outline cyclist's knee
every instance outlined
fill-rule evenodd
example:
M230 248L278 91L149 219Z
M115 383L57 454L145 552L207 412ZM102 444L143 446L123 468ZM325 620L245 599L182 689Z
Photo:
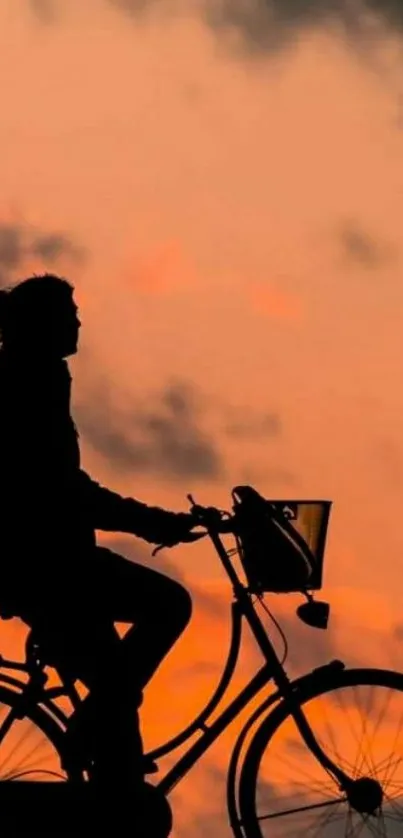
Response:
M186 626L189 622L192 615L193 605L191 597L188 591L184 588L182 588L182 612L184 620Z
M192 613L192 600L190 595L186 588L184 588L180 583L174 583L175 587L172 592L172 597L170 601L170 606L174 613L178 624L180 624L181 629L184 629L190 621Z

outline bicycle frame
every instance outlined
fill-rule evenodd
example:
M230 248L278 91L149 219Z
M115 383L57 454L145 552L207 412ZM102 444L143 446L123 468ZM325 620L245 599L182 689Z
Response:
M232 637L228 657L221 680L212 698L204 710L187 729L164 745L147 754L150 758L156 759L171 752L193 735L197 730L201 730L201 735L177 762L156 785L165 794L169 794L177 784L247 705L272 680L277 688L253 715L257 718L264 709L282 698L289 704L289 708L302 738L306 745L326 771L330 772L338 781L342 790L347 790L352 780L332 762L319 745L298 700L297 683L304 680L290 681L274 649L263 624L255 610L250 592L241 582L229 555L216 531L208 528L208 533L232 584L235 600L232 606ZM226 692L237 663L241 642L241 629L242 619L246 619L266 662L250 681L210 726L206 723ZM331 663L315 671L322 672L335 664ZM312 673L302 678L312 677Z
M343 771L335 765L323 751L316 739L301 706L298 695L298 685L315 674L321 677L335 665L344 666L337 661L329 663L294 681L290 681L267 634L265 627L255 610L251 592L243 585L227 552L216 530L206 528L218 555L232 584L234 596L232 607L232 637L227 661L220 681L213 696L202 712L185 730L165 744L149 753L148 757L155 759L170 753L186 741L197 731L201 731L201 735L177 762L155 786L164 794L168 794L240 713L266 685L273 681L277 688L254 712L245 725L236 745L231 761L229 774L234 775L236 761L244 735L251 725L269 706L281 699L287 702L291 714L303 740L308 748L327 772L331 773L339 783L342 790L347 791L352 781ZM262 653L265 662L255 675L214 722L208 725L207 721L223 697L229 685L238 660L241 643L242 618L246 620ZM2 676L11 685L21 687L23 706L29 704L31 689L35 700L48 702L63 695L69 696L75 707L80 700L72 684L70 690L63 687L44 688L40 673L37 681L37 662L32 671L27 665L4 660L0 655L0 666L27 672L31 676L28 683L21 683L10 677ZM55 706L50 709L60 721L65 722L64 712Z

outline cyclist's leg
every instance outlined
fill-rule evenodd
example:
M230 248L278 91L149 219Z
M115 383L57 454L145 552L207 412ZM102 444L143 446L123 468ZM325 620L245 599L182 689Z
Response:
M134 783L143 781L143 769L142 764L143 750L138 715L133 698L132 684L128 677L129 671L122 654L121 642L112 624L98 624L87 646L87 655L81 657L77 671L78 677L90 688L90 694L84 701L77 721L88 725L90 736L90 749L95 761L96 779L109 787L112 785L120 788L128 783L129 789Z
M138 715L131 699L127 675L128 669L121 653L121 641L115 630L112 622L99 619L97 614L91 621L91 615L81 610L80 603L75 602L69 615L49 605L41 608L40 616L32 625L44 640L43 647L48 650L48 661L60 671L82 681L90 692L77 712L70 719L70 739L73 749L88 751L95 761L97 779L106 786L129 787L143 778L142 759L143 752Z
M122 653L132 670L135 679L140 689L144 688L162 661L189 623L192 607L190 595L181 584L152 569L132 562L105 548L97 548L95 560L96 564L95 572L99 594L102 598L103 607L115 622L130 622L134 624L122 640Z
M53 645L58 651L59 659L64 666L70 664L74 674L88 686L90 693L75 721L93 721L92 727L102 773L106 775L111 772L117 777L116 760L125 765L126 776L136 777L142 770L142 749L136 705L140 703L139 694L188 623L191 615L191 601L188 593L180 584L155 571L133 563L108 550L99 547L92 556L83 560L78 574L65 581L58 601L47 599L46 606L40 609L42 626L48 626L53 636ZM122 642L113 628L113 622L135 623Z

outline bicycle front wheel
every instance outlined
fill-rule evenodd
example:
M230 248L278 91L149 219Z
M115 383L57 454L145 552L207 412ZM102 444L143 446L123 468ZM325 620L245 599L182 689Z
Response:
M246 838L370 838L377 836L396 838L403 834L403 674L385 670L369 669L343 670L327 678L323 685L314 677L307 679L300 692L300 702L317 740L325 752L354 782L348 795L341 791L336 780L325 771L303 742L285 701L281 702L264 720L252 739L242 767L239 785L239 809L242 828Z

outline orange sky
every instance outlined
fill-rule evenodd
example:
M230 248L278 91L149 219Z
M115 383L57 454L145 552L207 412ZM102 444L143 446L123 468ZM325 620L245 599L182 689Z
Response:
M326 560L325 593L333 605L333 628L327 640L302 627L301 635L312 652L307 667L336 653L347 661L400 665L401 650L393 632L401 620L403 465L402 427L403 409L401 335L403 296L400 232L403 203L402 106L398 44L390 33L375 52L357 55L335 30L307 29L294 45L254 61L231 51L198 16L165 15L162 6L140 22L101 0L22 4L9 0L0 6L0 73L2 93L0 143L0 278L13 280L39 269L57 269L76 283L83 324L82 354L72 362L76 416L82 435L83 463L95 478L124 493L177 510L185 508L188 491L203 503L229 508L231 486L249 480L266 496L326 497L334 501ZM213 554L206 543L165 554L196 596L194 622L150 687L143 712L146 741L152 746L186 722L208 695L226 651L226 588ZM175 793L177 820L175 838L228 835L222 825L226 746L218 746ZM35 256L33 236L63 235L58 260ZM174 428L169 392L181 396L186 408L179 431ZM294 599L275 600L295 638ZM11 263L1 230L17 230L20 246ZM124 537L121 550L147 561L148 548ZM175 696L173 713L157 709L162 690ZM149 415L164 420L169 438L150 430ZM291 659L304 667L295 643Z

